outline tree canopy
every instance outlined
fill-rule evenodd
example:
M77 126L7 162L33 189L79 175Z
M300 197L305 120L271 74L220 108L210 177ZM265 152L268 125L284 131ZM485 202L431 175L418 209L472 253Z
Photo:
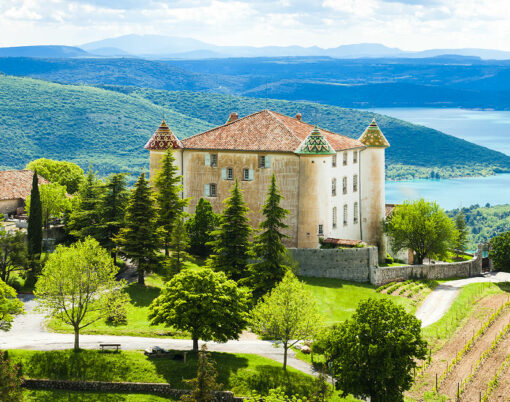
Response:
M2 280L0 280L0 331L8 331L11 327L14 319L16 315L25 314L23 303L16 296L16 291Z
M40 158L32 161L27 164L26 169L37 171L43 177L52 183L56 183L65 186L68 194L74 194L78 189L81 182L84 178L84 173L83 169L74 163L66 161L58 161L44 158Z
M219 216L213 211L211 203L207 200L203 198L200 198L195 209L195 213L186 221L186 227L189 237L189 241L190 253L202 257L206 257L210 255L212 251L210 244L214 239L212 233L217 227L219 220Z
M427 344L421 334L421 322L412 314L406 313L403 308L386 299L368 299L361 302L352 318L324 333L318 342L319 346L314 349L323 352L330 365L330 373L337 380L336 386L345 395L350 393L359 398L370 397L372 402L403 401L403 392L411 387L413 380L412 371L417 365L416 360L426 358Z
M313 338L321 328L322 320L314 297L292 272L288 271L281 282L260 300L252 312L251 327L257 333L268 337L284 345L284 359L283 368L286 369L288 348L300 341Z
M79 334L80 330L105 317L109 312L108 307L113 295L121 296L122 289L126 284L122 281L118 281L114 278L118 270L109 254L94 238L88 237L82 241L78 241L67 248L60 244L48 259L36 284L34 292L42 311L46 311L52 316L60 319L73 328L75 336L74 350L79 350Z
M386 233L391 237L393 250L398 251L405 249L412 249L415 254L415 263L419 264L423 263L424 258L429 257L442 258L446 257L448 250L454 247L454 243L458 236L453 220L447 216L437 203L433 202L428 202L423 199L415 201L404 201L404 203L395 207L394 211L387 219L384 226Z
M12 272L26 270L28 262L27 257L27 252L24 239L24 234L20 231L15 231L11 232L0 229L0 279L6 282L8 281Z
M490 247L489 256L492 261L495 268L502 271L510 272L510 230L491 239L490 243Z
M166 284L159 297L151 303L149 317L153 324L162 323L180 330L189 332L193 340L193 349L198 351L198 340L224 342L233 339L238 339L240 334L247 325L250 293L247 288L239 287L222 272L216 272L206 267L201 267L188 263L187 267L177 274Z
M50 218L62 218L65 212L70 211L72 204L70 198L67 198L66 187L57 183L49 183L47 184L42 184L39 186L41 206L42 211L43 223L44 226L48 227ZM30 213L31 197L29 196L26 201L26 210L29 215Z

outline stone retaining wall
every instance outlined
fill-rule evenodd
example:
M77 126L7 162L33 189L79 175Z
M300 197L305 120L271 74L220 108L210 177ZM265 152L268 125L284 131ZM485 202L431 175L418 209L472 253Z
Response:
M480 250L472 260L453 263L439 263L423 265L412 265L392 267L377 267L371 268L370 281L374 286L379 286L396 281L404 281L410 279L445 279L457 277L464 278L480 275L482 271L482 260Z
M363 248L329 249L290 249L293 257L299 264L299 270L298 275L306 277L311 277L332 278L360 282L369 282L370 278L370 268L377 266L378 256L376 247L365 247Z
M117 392L142 393L156 394L170 397L178 399L184 394L189 393L189 391L185 390L172 389L169 384L161 383L116 382L82 381L52 380L44 379L24 379L23 386L29 389L46 390L62 390L83 391L106 392L114 393ZM222 391L216 393L215 401L232 402L239 402L244 400L243 398L235 397L233 393L229 391Z

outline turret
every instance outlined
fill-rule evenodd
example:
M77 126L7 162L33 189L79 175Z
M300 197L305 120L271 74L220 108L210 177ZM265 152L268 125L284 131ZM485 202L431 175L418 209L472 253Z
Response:
M164 119L160 125L148 141L144 148L150 151L150 182L153 187L154 183L154 179L161 166L162 159L167 150L171 147L174 151L175 163L179 170L179 174L182 175L182 150L183 146L181 142L173 133Z
M299 199L298 222L298 248L317 248L319 245L319 237L324 236L327 229L327 214L329 210L330 175L331 157L336 154L332 147L328 142L319 129L315 127L301 144L295 152L299 156L300 162L299 173Z
M377 245L379 252L379 261L383 262L386 257L386 250L384 236L382 229L382 223L385 216L385 149L390 145L374 119L358 140L367 147L360 153L361 205L361 220L362 240L367 243L373 245Z

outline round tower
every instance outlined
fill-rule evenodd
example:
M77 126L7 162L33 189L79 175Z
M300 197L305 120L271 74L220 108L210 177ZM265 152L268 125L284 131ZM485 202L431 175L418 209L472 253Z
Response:
M374 119L358 140L367 147L360 154L360 173L361 207L361 236L363 241L369 244L377 246L379 251L379 261L382 262L386 257L386 249L384 236L382 227L382 223L385 217L385 149L390 145Z
M170 148L174 149L175 164L179 170L179 175L182 175L182 152L183 146L179 139L174 135L164 119L160 125L148 141L144 148L150 151L150 170L149 175L151 186L154 186L154 179L161 166L162 160L165 153Z
M330 211L329 205L330 177L331 156L336 153L317 127L315 127L301 144L295 152L299 157L299 189L298 196L299 200L298 215L298 235L297 248L317 248L319 245L319 238L326 235L328 228L327 210Z

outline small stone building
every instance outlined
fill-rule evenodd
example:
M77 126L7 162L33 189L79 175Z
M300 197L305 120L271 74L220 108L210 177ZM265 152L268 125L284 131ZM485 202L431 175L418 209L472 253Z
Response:
M27 197L30 195L34 171L28 170L6 170L4 171L0 171L0 214L13 215L23 211ZM49 182L47 180L38 175L39 184L45 184Z
M287 221L289 226L287 246L299 248L318 248L320 237L327 238L361 240L369 244L380 245L380 253L385 253L382 239L381 224L385 214L385 149L389 144L374 120L357 140L305 123L299 114L294 117L286 116L270 110L265 110L240 118L233 112L225 124L182 140L178 139L164 120L144 147L150 151L150 178L154 179L166 150L171 146L183 180L183 197L192 197L187 212L193 212L200 197L208 199L216 212L220 212L232 186L234 179L238 181L250 210L251 225L257 227L262 218L260 210L265 200L272 174L276 176L278 185L283 196L282 206L290 211Z

